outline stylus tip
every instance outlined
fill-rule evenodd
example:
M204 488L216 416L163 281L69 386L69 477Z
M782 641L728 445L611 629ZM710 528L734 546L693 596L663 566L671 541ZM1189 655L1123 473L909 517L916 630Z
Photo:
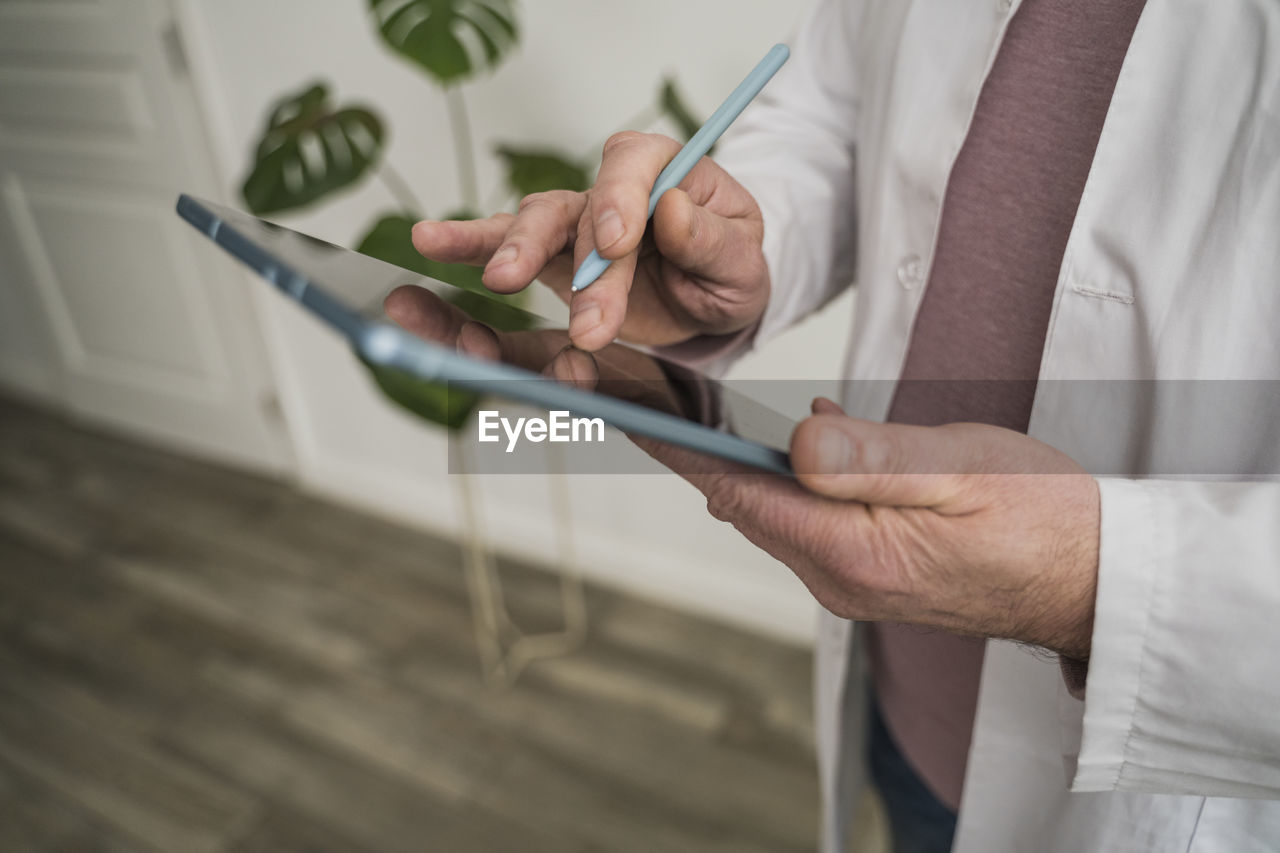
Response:
M609 266L611 262L602 258L594 249L583 262L573 277L571 288L573 292L581 291L594 282Z

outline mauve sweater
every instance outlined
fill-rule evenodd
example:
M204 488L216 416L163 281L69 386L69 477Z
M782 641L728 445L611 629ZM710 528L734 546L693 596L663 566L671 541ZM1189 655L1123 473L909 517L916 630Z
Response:
M1024 0L1012 20L979 98L970 129L950 175L932 268L915 324L888 420L923 425L976 421L1026 432L1061 262L1120 69L1143 6L1143 0ZM959 806L976 705L985 642L893 623L867 626L873 686L890 734L927 786L954 811ZM994 382L918 382L912 380L999 380ZM978 3L973 14L990 14L986 4Z

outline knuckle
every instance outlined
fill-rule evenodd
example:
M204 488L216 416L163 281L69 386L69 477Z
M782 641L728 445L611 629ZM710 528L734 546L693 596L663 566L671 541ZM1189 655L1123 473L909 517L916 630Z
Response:
M585 197L585 193L562 189L546 191L544 194L550 202L554 204L560 209L566 212L573 212Z
M892 517L894 523L885 525L880 544L883 568L877 579L883 595L897 597L931 595L951 587L959 578L955 573L957 569L956 550L957 543L968 540L964 535L957 536L932 513L919 512L906 515L899 514ZM974 546L986 550L992 546L989 542Z
M903 455L897 452L897 441L893 433L883 430L872 436L858 435L850 435L852 470L865 474L887 476L903 473L901 469Z
M730 298L726 299L723 295L706 288L699 287L681 295L681 307L700 322L716 328L730 325L740 320L742 313L740 306Z
M547 245L546 240L522 225L516 224L502 239L501 246L512 246L516 247L521 262L529 263L532 258L532 263L539 264L544 263L547 255L551 251Z
M612 134L606 141L603 147L603 152L606 157L624 152L643 150L654 151L659 151L665 155L673 154L681 148L681 143L673 138L663 134L642 132L633 130L623 130Z
M733 250L737 247L731 245L727 235L724 223L718 220L714 215L704 211L700 212L695 210L689 227L689 239L692 250L696 252L700 258L707 262L732 255L735 267L744 264L750 260Z
M744 495L732 478L726 475L718 475L710 484L706 490L707 510L713 517L719 521L731 523L740 516L744 505Z
M564 191L551 191L528 195L520 202L518 216L512 219L505 240L523 245L535 245L548 251L554 250L553 244L562 243L576 219L576 211L572 204L575 193Z
M687 225L686 238L690 246L696 250L705 251L711 247L714 239L713 229L709 228L703 220L699 210L693 205L684 206L689 212Z
M631 147L641 142L647 135L633 130L624 130L613 133L606 141L603 147L603 153L610 154Z
M757 282L767 280L770 273L762 252L747 250L738 255L742 263L744 281Z
M563 195L573 195L564 191L546 191L527 195L521 200L518 207L518 213L524 213L530 211L545 212L555 214L564 214L568 208L568 201Z

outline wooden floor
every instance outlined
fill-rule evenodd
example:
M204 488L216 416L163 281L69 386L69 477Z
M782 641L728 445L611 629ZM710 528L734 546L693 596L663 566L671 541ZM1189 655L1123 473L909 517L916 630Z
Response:
M510 690L486 687L480 676L457 546L301 494L288 486L169 455L62 423L39 411L0 400L0 851L273 851L786 851L813 850L817 817L808 653L599 589L589 592L591 635L582 652L533 665ZM506 565L503 575L516 619L531 628L553 622L558 589L546 573Z

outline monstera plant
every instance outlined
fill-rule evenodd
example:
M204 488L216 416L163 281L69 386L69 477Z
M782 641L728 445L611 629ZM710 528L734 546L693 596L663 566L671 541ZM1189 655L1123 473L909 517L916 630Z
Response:
M258 215L277 214L313 205L374 175L381 180L400 208L381 215L356 242L356 251L472 291L519 305L521 295L497 297L482 288L479 268L435 262L419 255L409 241L412 224L430 214L439 219L473 218L485 212L478 193L473 136L461 85L499 67L518 45L520 34L514 0L367 0L373 25L386 46L444 89L462 205L453 211L427 211L384 156L386 124L371 106L357 104L335 105L328 85L317 80L278 100L271 109L241 193L248 208ZM527 194L558 188L582 191L589 185L594 153L578 156L551 149L505 141L491 148L506 172L503 193L492 206L499 207ZM455 429L464 424L475 399L385 368L368 365L382 391L397 403L424 418ZM665 79L655 100L627 126L647 126L665 114L687 138L699 127L671 79ZM466 300L468 312L484 321L486 301L472 296Z

